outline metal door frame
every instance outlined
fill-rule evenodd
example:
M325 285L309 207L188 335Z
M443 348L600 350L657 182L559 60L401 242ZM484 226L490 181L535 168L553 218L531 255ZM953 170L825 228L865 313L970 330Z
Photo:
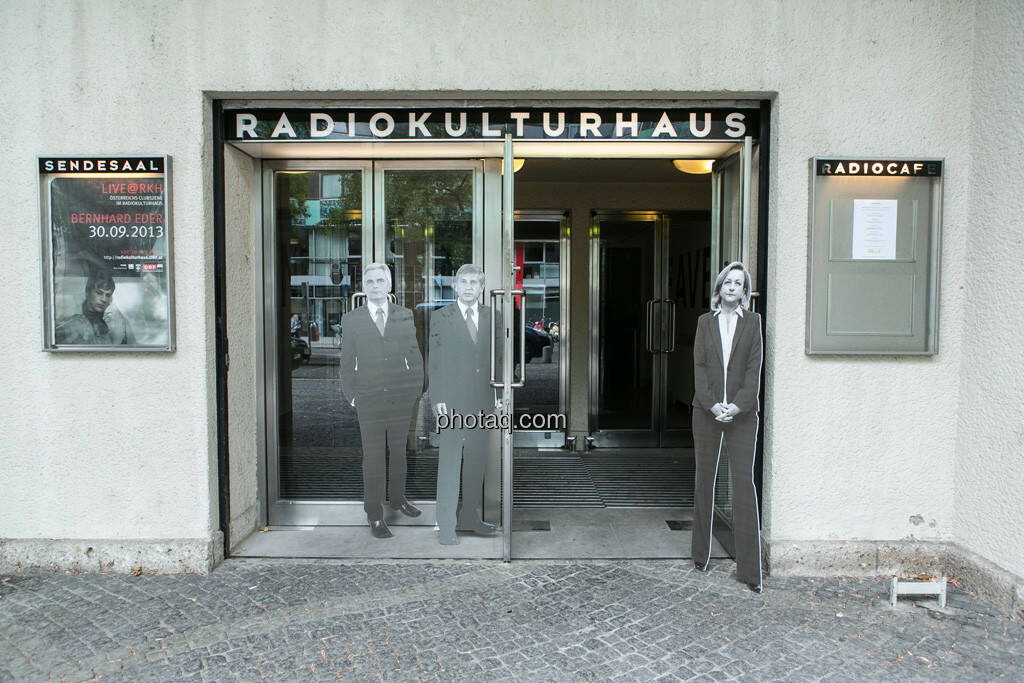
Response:
M314 501L281 499L280 494L280 439L278 419L279 369L275 342L278 322L276 293L277 271L277 241L274 234L276 201L275 174L279 171L307 171L362 170L362 263L366 263L367 247L372 244L372 226L367 218L372 215L373 198L371 170L372 161L357 161L263 160L261 172L263 211L261 262L256 265L263 277L263 305L257 308L257 329L262 329L264 338L263 368L265 447L263 455L266 474L266 501L267 523L273 525L307 525L322 524L325 518L330 520L327 524L366 524L361 501ZM357 505L357 512L346 509Z
M722 230L721 213L723 202L722 174L734 165L738 165L739 197L739 210L736 217L736 238L738 243L735 250L741 261L745 258L750 243L752 190L751 185L751 172L753 145L751 137L747 136L715 160L712 172L712 216L711 276L712 280L725 264L722 252ZM752 273L756 273L756 264Z
M590 316L589 377L589 443L601 447L657 447L663 416L659 403L664 403L664 368L658 352L653 353L651 387L651 426L647 429L625 429L603 430L599 429L600 369L598 356L600 345L600 257L601 223L605 221L654 222L653 286L652 297L654 301L662 299L664 285L667 256L663 241L666 222L665 213L657 211L614 211L594 210L592 214L589 257L590 263L590 291L589 312ZM657 327L659 339L664 337L662 318L659 314Z
M514 223L519 221L554 222L559 223L559 290L560 294L559 317L559 375L558 380L559 402L559 414L566 415L569 398L569 360L570 356L569 331L569 312L571 279L570 274L570 251L569 236L570 210L531 210L514 210L513 215ZM514 446L525 448L552 449L561 449L565 447L568 428L568 420L565 429L555 432L548 430L514 430ZM516 241L513 234L513 246Z
M263 192L263 247L260 253L262 260L257 266L263 274L263 306L259 307L257 324L264 334L263 372L265 445L263 459L266 476L266 497L267 523L276 526L337 525L365 525L365 515L361 500L334 501L287 499L280 498L280 438L278 420L279 367L274 342L278 322L276 316L277 244L274 236L276 201L274 176L277 171L307 171L362 170L362 264L386 258L386 242L384 172L392 170L467 170L473 173L472 199L473 225L473 262L483 263L485 248L485 222L500 225L497 221L487 221L485 215L485 161L480 159L445 160L424 159L420 160L265 160L261 171ZM501 505L496 469L487 473L494 483L485 492L485 508ZM435 501L415 501L425 514L419 519L419 525L430 525ZM416 520L402 519L403 523L417 525Z

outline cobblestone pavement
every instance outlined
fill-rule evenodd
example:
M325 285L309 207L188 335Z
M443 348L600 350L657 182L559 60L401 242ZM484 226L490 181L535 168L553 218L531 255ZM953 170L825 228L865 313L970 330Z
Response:
M374 562L229 560L210 575L41 575L0 580L0 681L60 679L167 680L381 680L784 680L887 681L1024 679L1024 627L999 615L980 599L954 590L944 611L932 600L889 608L885 579L768 578L764 595L755 595L734 580L732 563L717 563L707 575L696 572L689 563L673 561L514 562Z

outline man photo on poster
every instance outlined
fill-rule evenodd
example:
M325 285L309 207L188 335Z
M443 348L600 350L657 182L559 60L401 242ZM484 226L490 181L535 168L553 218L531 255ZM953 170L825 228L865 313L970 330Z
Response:
M363 287L368 303L345 314L340 322L344 332L341 349L340 368L343 392L357 413L363 449L362 466L365 511L371 532L375 538L388 538L393 535L384 518L385 494L389 507L409 517L418 517L422 512L406 498L407 458L407 439L415 405L423 390L423 364L411 311L387 301L393 285L390 269L383 263L371 263L363 268Z
M116 286L113 278L108 271L92 268L86 282L85 290L80 312L57 321L55 332L56 344L77 345L135 345L135 338L131 326L117 307L112 305L113 297Z
M457 301L437 310L430 319L428 366L429 397L436 415L463 416L490 415L500 402L490 384L491 309L478 303L484 287L484 273L478 265L464 263L456 273L453 287ZM485 534L494 533L496 526L483 520L482 511L484 477L492 433L475 421L476 428L468 427L460 420L451 420L448 424L460 424L440 431L436 513L441 545L459 545L456 529ZM462 506L458 507L461 480Z

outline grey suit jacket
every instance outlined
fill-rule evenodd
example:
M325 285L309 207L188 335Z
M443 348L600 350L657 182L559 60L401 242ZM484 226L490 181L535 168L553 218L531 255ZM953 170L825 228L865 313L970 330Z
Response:
M342 319L342 341L340 370L344 395L350 400L355 399L357 408L384 401L405 402L414 401L423 390L423 362L417 341L412 312L408 309L389 303L386 326L382 336L365 305L344 315Z
M465 320L457 303L452 303L433 312L429 320L428 387L431 404L445 403L447 408L465 414L480 412L490 413L494 408L495 392L489 385L490 369L491 321L490 307L478 306L478 326L477 343L473 343ZM496 366L500 361L500 352L496 349Z
M693 400L693 407L708 410L716 403L723 402L723 392L727 397L726 403L734 403L743 413L758 412L759 405L760 374L763 354L760 315L746 309L738 319L732 345L727 377L727 386L723 388L726 373L723 372L722 340L717 316L712 312L705 313L699 317L694 345L694 376L695 392Z

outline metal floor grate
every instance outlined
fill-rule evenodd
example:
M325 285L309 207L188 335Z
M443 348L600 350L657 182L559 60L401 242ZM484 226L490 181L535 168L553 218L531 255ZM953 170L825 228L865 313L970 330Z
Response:
M693 507L694 463L692 452L685 449L649 452L639 449L630 451L592 452L584 456L553 454L516 454L514 462L514 504L516 508L545 507Z
M585 455L543 452L527 449L517 449L514 459L513 494L516 508L547 507L622 508L637 507L693 507L694 463L691 449L681 449L650 451L646 449L589 452ZM357 448L333 449L306 449L302 456L282 457L280 472L282 497L295 500L362 500L361 451ZM436 494L437 449L428 449L408 458L407 494L413 500L432 500Z
M282 498L296 500L362 500L363 494L362 475L362 455L360 447L339 449L308 449L300 456L289 457L283 456L280 461L280 486ZM408 456L406 492L409 498L416 500L433 500L436 494L436 481L438 462L436 449L429 449Z
M513 503L515 508L544 507L606 507L604 502L581 456L573 455L551 454L538 454L534 451L527 451L528 455L516 452L513 462Z
M680 452L654 455L634 453L627 454L604 455L598 454L589 456L586 460L586 466L607 507L692 507L694 503L694 481L695 467L692 455L684 455Z

